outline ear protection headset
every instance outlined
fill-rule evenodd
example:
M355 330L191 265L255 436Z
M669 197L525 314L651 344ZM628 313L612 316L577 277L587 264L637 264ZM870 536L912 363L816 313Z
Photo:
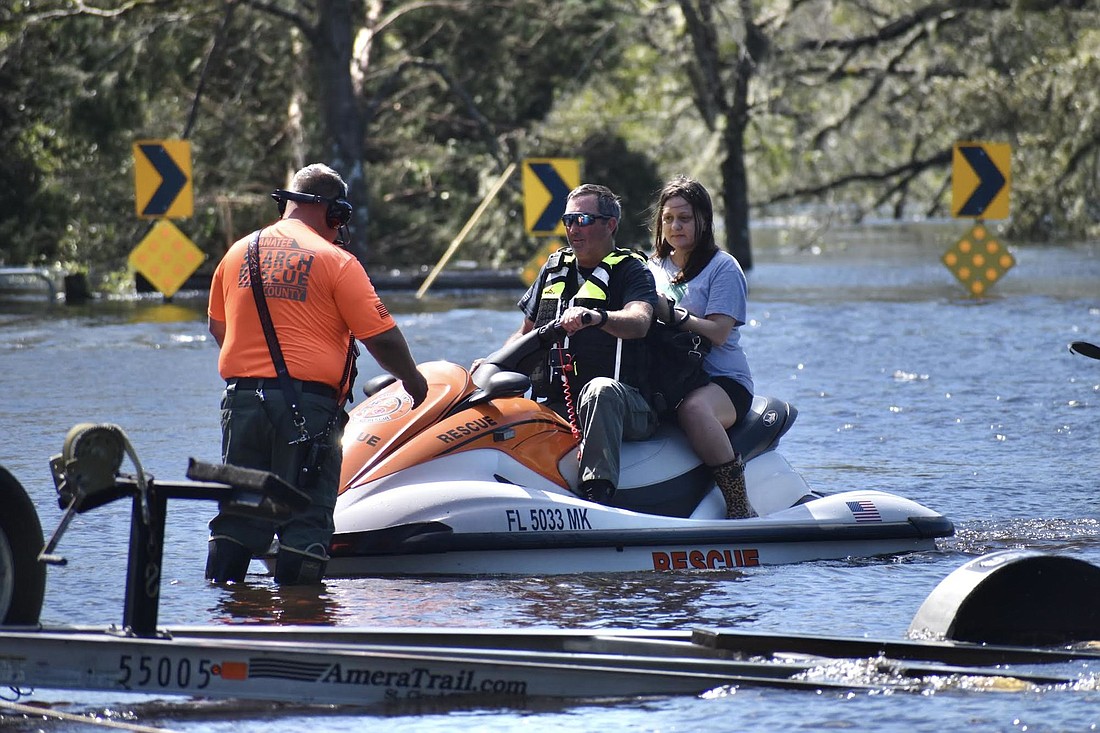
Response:
M297 192L280 189L276 189L271 195L278 205L278 209L280 216L284 213L287 199L302 203L322 203L327 204L326 215L326 223L329 228L336 229L348 225L353 212L353 206L343 197L335 198L328 198L313 194Z

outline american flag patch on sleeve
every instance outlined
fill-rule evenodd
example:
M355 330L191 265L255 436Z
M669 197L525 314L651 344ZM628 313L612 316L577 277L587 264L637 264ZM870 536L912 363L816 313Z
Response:
M378 314L381 318L386 319L391 317L389 312L384 303L379 301L376 305L376 307Z
M882 517L872 501L866 500L850 501L845 503L852 513L856 522L880 522Z

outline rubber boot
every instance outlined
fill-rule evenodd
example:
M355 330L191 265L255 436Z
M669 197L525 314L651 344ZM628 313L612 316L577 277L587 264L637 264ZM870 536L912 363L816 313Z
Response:
M736 454L733 461L711 468L717 485L721 491L726 503L728 519L744 519L758 516L751 506L748 500L744 474L744 464L740 455Z
M208 554L205 572L205 578L216 583L243 582L253 555L251 551L238 542L226 536L215 536L208 541Z
M298 550L287 547L280 547L277 554L274 576L275 582L281 585L296 585L317 584L321 582L327 566L328 556L323 546L318 543L314 543L305 550Z

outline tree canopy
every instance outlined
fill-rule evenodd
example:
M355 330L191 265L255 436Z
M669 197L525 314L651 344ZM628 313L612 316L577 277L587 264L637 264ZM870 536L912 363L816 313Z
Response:
M648 247L647 211L663 179L684 171L710 187L727 234L726 246L751 268L750 223L763 217L796 215L848 221L950 217L951 148L959 141L1008 141L1013 151L1010 236L1031 241L1091 238L1099 232L1100 30L1093 2L1032 0L556 0L18 0L0 11L0 139L7 163L0 171L0 263L68 265L117 272L150 225L134 212L133 142L187 137L193 148L194 216L177 224L215 262L228 243L276 216L268 193L306 162L328 161L348 178L357 212L352 233L361 257L371 266L403 267L434 263L507 165L529 157L582 158L584 180L606 183L624 197L623 243ZM490 265L523 263L539 246L523 229L523 190L514 176L477 226L462 256Z

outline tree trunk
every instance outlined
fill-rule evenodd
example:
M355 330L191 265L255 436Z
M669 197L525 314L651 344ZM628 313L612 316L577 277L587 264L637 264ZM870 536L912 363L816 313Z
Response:
M726 248L747 272L753 267L749 231L749 202L744 140L749 118L748 95L749 83L755 68L754 54L763 54L766 43L753 21L753 4L751 0L739 0L738 4L745 29L745 40L737 45L735 59L723 54L718 37L714 0L678 0L692 46L692 75L693 99L706 125L713 130L724 123L722 134L724 156L721 163L722 185L721 197L725 218Z
M364 115L355 93L352 76L353 50L353 30L358 24L353 17L351 0L321 0L318 4L317 42L312 44L319 84L319 96L323 109L325 129L328 137L329 158L327 162L344 177L349 186L349 200L355 210L349 227L353 237L347 248L366 265L368 210L366 184L363 162L365 143L365 126Z
M745 163L744 137L745 129L744 124L735 124L735 119L730 119L725 130L724 148L726 153L720 165L723 184L722 197L725 214L726 248L735 257L746 272L752 269L753 265L749 225L750 218L748 190L748 178Z
M732 97L723 133L725 156L721 164L727 244L727 250L735 257L746 272L753 268L749 225L750 217L745 144L745 132L750 121L749 102L749 86L755 67L754 53L762 53L757 47L756 29L751 19L751 2L742 2L745 15L746 38L733 70Z

